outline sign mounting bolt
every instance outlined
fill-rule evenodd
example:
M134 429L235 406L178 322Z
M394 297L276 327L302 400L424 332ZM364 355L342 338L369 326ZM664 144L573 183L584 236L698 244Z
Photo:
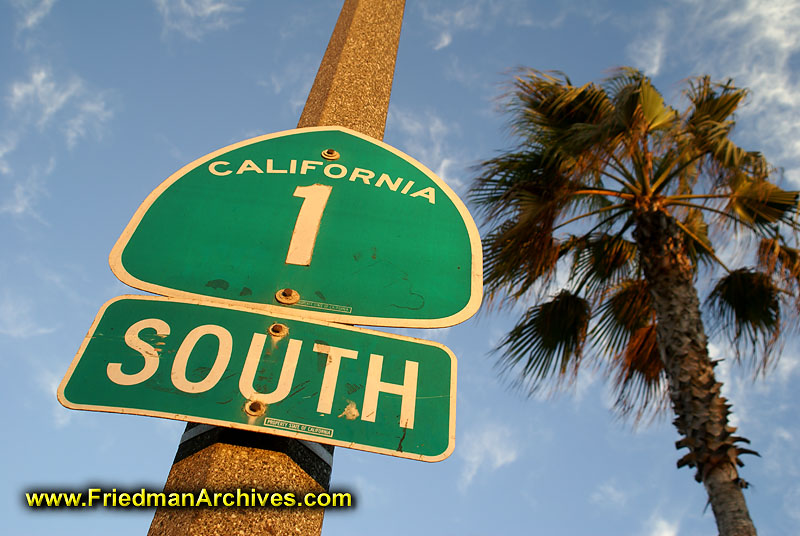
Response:
M284 324L279 323L275 323L270 326L268 331L273 337L279 339L283 337L288 334L289 328Z
M322 151L321 155L324 159L329 160L336 160L340 158L340 154L335 150L331 148L329 148Z
M249 400L245 405L245 412L250 415L257 417L263 415L266 411L266 404L260 401L256 400Z
M290 288L284 288L276 292L275 297L278 302L285 305L291 305L299 302L300 296L298 292Z

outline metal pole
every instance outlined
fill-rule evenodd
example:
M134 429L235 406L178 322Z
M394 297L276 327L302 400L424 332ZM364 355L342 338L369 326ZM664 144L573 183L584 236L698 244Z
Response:
M297 127L340 125L379 139L383 139L405 0L345 0ZM238 489L249 494L251 489L263 491L293 492L300 498L306 493L319 493L328 489L334 447L264 434L188 423L164 488L164 492L234 491ZM324 510L316 508L266 507L268 508L158 508L147 535L264 534L277 535L320 534Z

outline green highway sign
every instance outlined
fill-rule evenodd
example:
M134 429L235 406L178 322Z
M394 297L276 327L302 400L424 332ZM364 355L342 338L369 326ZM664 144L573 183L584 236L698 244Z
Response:
M111 252L110 265L122 282L145 291L179 298L200 299L221 305L242 304L266 312L353 324L413 327L444 327L464 321L477 311L482 297L482 260L478 230L463 203L442 180L414 159L380 141L341 127L312 127L261 136L220 149L181 168L158 187L144 200Z
M441 344L325 322L302 321L292 317L264 313L236 305L212 306L190 301L150 296L121 296L103 305L58 390L59 401L68 408L148 415L269 433L425 461L439 461L449 456L455 446L456 360L452 352Z

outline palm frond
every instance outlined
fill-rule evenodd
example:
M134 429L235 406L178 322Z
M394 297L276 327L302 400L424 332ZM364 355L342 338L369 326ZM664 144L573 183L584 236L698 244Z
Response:
M514 386L525 387L530 394L538 390L549 380L554 380L558 384L574 379L580 364L590 316L590 309L587 301L567 291L562 291L551 300L530 308L516 326L509 332L495 351L500 355L502 372L514 372Z
M707 300L707 305L713 314L713 327L727 335L736 351L737 360L741 360L740 342L754 350L760 349L761 359L756 360L753 353L747 352L757 370L763 370L768 366L773 348L781 332L781 313L779 296L780 290L766 273L743 268L730 272L716 283Z
M568 180L540 150L523 150L516 152L502 155L484 162L473 168L482 175L475 183L469 193L469 198L476 208L490 218L497 218L516 211L518 207L517 200L521 193L526 193L529 197L545 200L557 198L568 184Z
M745 221L768 232L772 229L772 225L778 222L793 226L792 216L797 212L797 204L800 193L796 191L787 191L770 182L741 178L731 185L731 195L728 200L727 210Z
M646 281L642 279L627 279L610 292L607 299L598 309L596 316L598 320L591 329L589 335L596 345L602 345L602 351L610 356L607 367L616 397L614 408L621 417L633 416L634 424L656 416L668 407L663 366L657 343L655 327L655 314Z
M708 154L711 158L710 162L712 173L723 183L728 182L731 178L744 172L748 176L754 179L762 180L768 177L772 170L762 155L757 152L748 152L735 145L730 137L735 123L733 117L736 110L747 95L747 90L735 87L730 79L723 83L713 83L707 75L690 80L687 95L692 104L686 117L686 127L692 143L699 152Z
M786 246L780 235L776 234L772 237L762 239L758 247L757 255L758 265L767 273L776 274L781 280L787 284L787 290L790 292L800 287L800 250Z
M771 274L781 291L782 301L786 306L782 307L784 324L795 330L800 329L800 323L798 319L800 315L800 250L790 247L784 243L784 238L776 231L772 237L762 239L757 250L757 265L764 273Z
M697 209L689 209L685 217L682 221L683 226L690 231L691 239L685 241L686 251L694 266L699 266L700 264L711 265L715 259L713 252L713 248L709 236L709 227L704 218L701 210Z
M590 331L590 335L595 342L602 347L602 351L610 355L618 355L628 344L631 336L638 330L652 322L654 318L651 297L644 279L626 279L610 290L606 299L598 308L596 313L597 321Z
M537 232L535 228L526 233L519 232L516 222L510 220L505 222L483 239L484 258L484 284L490 299L502 290L516 300L539 281L546 282L555 274L556 264L562 254L563 246L545 230Z
M562 73L554 72L549 73L528 69L515 78L512 89L507 96L509 107L513 115L512 128L525 138L534 132L537 144L543 136L553 141L562 138L572 125L582 123L596 123L611 107L604 90L592 84L576 87Z
M637 69L626 66L622 66L612 70L610 75L603 80L602 87L606 90L609 95L618 95L626 91L631 87L635 87L644 77L643 73Z
M517 77L506 101L513 118L511 124L511 129L531 146L548 148L547 157L558 162L562 172L585 181L598 169L606 165L609 156L625 137L625 126L615 119L615 106L604 89L592 83L574 87L563 74L528 70ZM624 172L618 178L624 179Z
M622 279L627 278L633 269L636 256L636 244L618 235L612 235L604 233L588 236L582 248L575 248L571 278L575 283L577 291L585 290L587 296L595 295L599 290L615 284Z
M639 91L642 114L647 126L647 131L654 131L668 129L679 119L676 111L670 107L666 105L661 95L652 85L648 79L644 78L640 83L640 89Z
M628 131L635 126L640 118L637 114L640 110L640 97L639 92L641 83L644 77L640 72L634 70L630 70L622 74L617 80L614 80L609 87L614 89L609 93L614 104L614 117L617 123ZM626 80L628 83L621 83Z
M650 323L637 329L631 336L623 351L613 358L611 366L612 378L612 388L616 395L614 408L622 417L633 416L634 424L651 419L663 413L669 406L669 400L663 362L658 348L655 323Z
M704 75L689 80L686 95L692 103L692 117L694 121L706 119L721 122L728 120L748 93L747 89L736 88L733 84L733 80L729 79L722 83L713 83L708 75Z

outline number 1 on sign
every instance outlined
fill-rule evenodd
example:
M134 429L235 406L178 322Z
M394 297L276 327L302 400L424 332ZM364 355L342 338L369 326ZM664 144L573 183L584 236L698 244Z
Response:
M293 196L303 198L303 202L299 211L291 238L285 264L305 266L310 265L315 243L323 213L332 188L330 185L315 184L308 186L297 186L294 191Z

